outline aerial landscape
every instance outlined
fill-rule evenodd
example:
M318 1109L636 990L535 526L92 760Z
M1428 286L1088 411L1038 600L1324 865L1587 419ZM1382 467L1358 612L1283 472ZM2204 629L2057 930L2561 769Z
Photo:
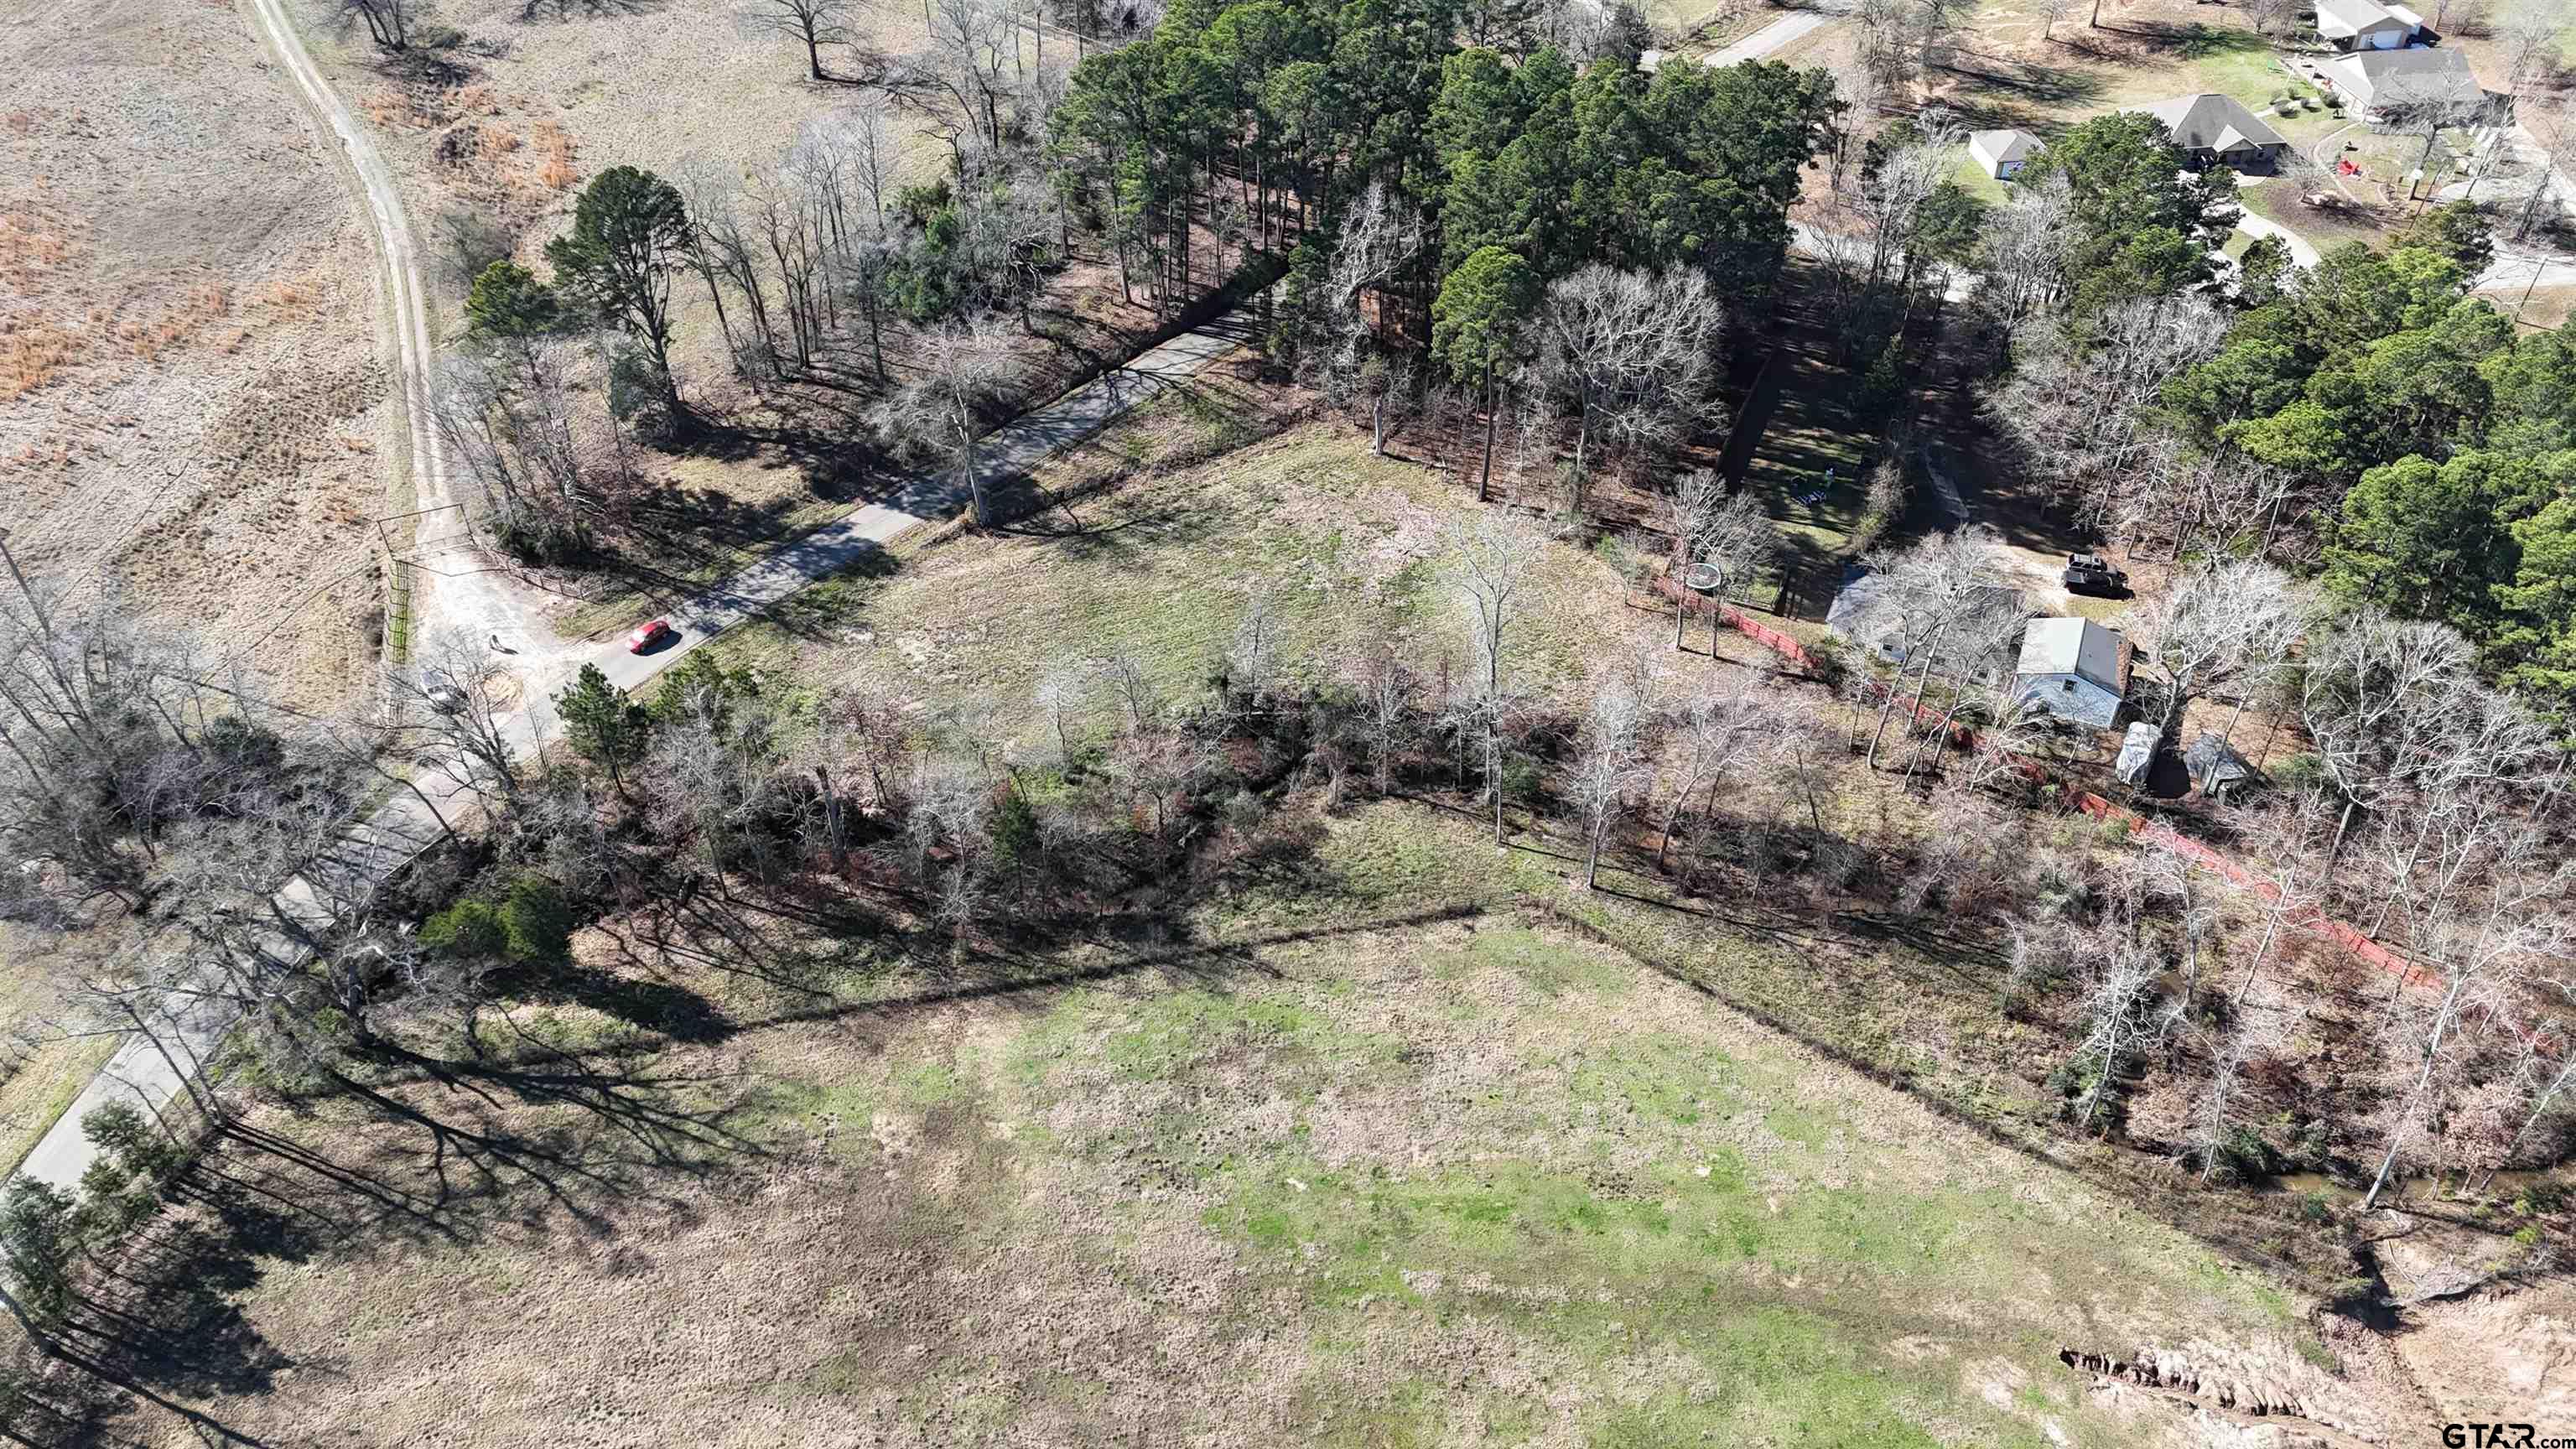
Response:
M2221 1449L2576 1445L2576 39L2576 0L827 0L14 0L0 55L0 1442L33 1446L1678 1445Z

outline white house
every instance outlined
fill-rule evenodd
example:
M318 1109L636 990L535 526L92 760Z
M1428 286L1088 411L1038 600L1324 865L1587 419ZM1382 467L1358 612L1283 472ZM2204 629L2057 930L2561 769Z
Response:
M2119 633L2082 618L2054 617L2031 620L2026 629L2016 672L2016 699L2063 718L2104 729L2114 726L2123 703L2128 672L2128 651Z
M2316 0L2318 34L2339 50L2400 49L2413 39L2421 25L2410 10L2402 14L2373 0Z
M2495 98L2481 87L2464 54L2452 49L2418 47L2405 49L2360 51L2326 60L2318 68L2348 102L2361 109L2364 119L2375 120L2419 108L2462 114Z
M2012 180L2031 155L2044 145L2035 135L2016 129L1998 129L1973 132L1969 138L1970 153L1984 173L1999 180Z

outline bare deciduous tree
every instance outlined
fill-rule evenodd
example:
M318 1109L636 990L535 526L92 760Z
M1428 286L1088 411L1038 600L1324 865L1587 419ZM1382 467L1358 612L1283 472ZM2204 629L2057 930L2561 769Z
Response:
M2190 705L2204 694L2265 676L2287 658L2300 636L2309 607L2303 590L2279 569L2254 559L2209 560L2181 575L2132 619L2132 635L2145 647L2142 657L2160 678L2165 694L2160 739L2175 739Z
M1726 693L1709 692L1694 695L1678 714L1671 731L1678 754L1677 773L1658 839L1655 862L1659 870L1667 860L1673 836L1696 799L1701 803L1700 819L1714 818L1719 790L1749 761L1760 741L1760 712L1765 706L1748 676L1739 676L1736 688Z
M2567 0L2515 0L2496 30L2507 66L2507 91L2518 95L2545 78L2562 63L2562 46L2576 11Z
M1855 624L1867 638L1892 640L1901 658L1898 677L1885 692L1868 751L1869 764L1875 769L1886 727L1904 692L1904 675L1910 670L1918 675L1910 708L1918 718L1930 676L1942 661L1946 635L1968 622L1998 610L1996 555L1993 537L1975 529L1933 535L1897 553L1881 553L1871 560L1872 569L1889 577L1889 586L1879 592L1876 609Z
M440 632L415 651L416 664L389 677L397 699L407 703L445 747L423 761L461 786L480 792L496 789L503 797L516 798L521 781L517 746L510 737L518 699L518 683L486 633L451 628Z
M1278 647L1278 635L1283 622L1274 594L1267 583L1256 578L1245 585L1243 613L1227 661L1233 679L1256 709L1265 706Z
M1070 770L1079 756L1071 741L1069 717L1080 709L1089 692L1090 674L1077 666L1062 661L1049 663L1042 670L1033 691L1034 702L1047 718L1050 729L1058 745L1060 769Z
M1377 793L1382 796L1390 792L1394 763L1416 738L1421 684L1414 671L1390 649L1381 647L1367 654L1346 673L1359 701L1360 727L1367 744Z
M2063 174L2052 174L2036 184L2016 185L2009 199L1991 210L1978 254L1980 279L1976 296L1985 320L1994 328L2001 343L2008 349L2029 321L2047 314L2057 303L2066 285L2068 253L2076 234L2072 186Z
M1668 442L1709 421L1703 409L1713 379L1708 344L1723 325L1723 306L1699 271L1683 270L1660 275L1621 271L1595 263L1550 286L1542 310L1549 359L1546 368L1577 401L1580 416L1574 465L1579 509L1589 447L1596 433L1613 444L1631 448Z
M339 0L339 9L344 19L353 18L364 24L373 42L384 51L398 54L409 49L419 28L428 17L429 7L425 0Z
M1571 776L1573 794L1585 821L1585 889L1596 889L1600 857L1610 832L1623 813L1641 778L1640 739L1646 704L1625 682L1615 681L1596 691Z
M2375 808L2414 783L2447 756L2450 730L2474 695L2473 651L2457 632L2441 624L2396 620L2368 609L2344 617L2312 642L2301 682L2300 715L2316 745L2319 763L2343 804L2329 856L2338 855L2357 811Z
M2082 340L2062 330L2049 332L2043 344L2022 350L2011 378L1990 399L1989 412L2035 470L2050 478L2077 503L2088 521L2108 518L2123 491L2151 475L2162 436L2155 416L2166 381L2215 353L2227 330L2226 316L2206 297L2132 299L2107 307Z
M2574 930L2556 908L2575 872L2565 863L2545 864L2549 850L2539 830L2519 830L2491 868L2478 908L2447 921L2418 950L2435 963L2443 979L2443 993L2427 1012L2401 1014L2398 1031L2418 1065L2394 1108L2386 1149L2361 1208L2375 1208L2412 1134L2425 1124L2446 1047L2454 1044L2475 1008L2489 1019L2502 1019L2512 1010L2519 981L2539 962L2564 955Z
M877 412L878 425L897 442L945 456L956 475L958 489L971 499L974 519L979 528L999 523L987 482L978 466L979 407L1003 385L1009 375L1011 353L1008 339L989 320L978 318L923 334L915 351L917 369L902 388L883 401Z
M2115 1120L2114 1106L2123 1082L2143 1052L2170 1031L2177 1017L2159 986L2165 967L2152 947L2139 936L2134 920L2114 919L2083 935L2081 949L2093 961L2093 979L2081 1009L2088 1031L2074 1053L2075 1079L2083 1085L2069 1106L2069 1114L2080 1127L2097 1128L2106 1136Z
M745 31L781 35L802 44L808 58L810 80L832 81L820 62L821 46L850 44L854 37L849 7L845 0L755 0L754 6L739 14L736 21Z
M1532 527L1506 511L1479 512L1472 523L1449 529L1446 546L1453 580L1466 603L1475 670L1468 692L1468 707L1485 740L1486 784L1492 795L1496 844L1504 844L1506 835L1503 741L1506 728L1521 706L1521 695L1511 667L1511 644L1544 542Z
M1148 724L1160 716L1160 695L1144 662L1132 652L1120 652L1101 661L1097 670L1116 696L1128 719L1128 733L1144 733Z
M1781 548L1779 532L1749 490L1728 491L1721 477L1708 470L1695 470L1683 476L1663 502L1663 525L1671 538L1674 583L1685 587L1691 566L1705 564L1716 569L1721 579L1719 598L1738 593L1773 564ZM1687 611L1686 602L1677 594L1674 648L1681 648Z

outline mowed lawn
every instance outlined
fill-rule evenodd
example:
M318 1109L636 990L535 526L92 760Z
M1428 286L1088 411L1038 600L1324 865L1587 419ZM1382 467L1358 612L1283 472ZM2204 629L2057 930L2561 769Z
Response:
M988 1444L1146 1442L1200 1445L2127 1445L2145 1442L2174 1410L2106 1403L2055 1357L2060 1347L2219 1342L2303 1373L2301 1304L2174 1233L1774 1036L1687 986L1511 910L1449 917L1434 897L1388 897L1387 859L1419 843L1400 805L1329 824L1315 890L1239 900L1149 958L1067 958L1064 983L967 994L897 972L850 983L831 1011L788 1011L746 979L668 967L663 989L699 992L739 1029L715 1045L668 1044L627 1069L737 1103L725 1123L746 1145L680 1174L622 1174L614 1195L574 1171L476 1203L468 1232L262 1264L240 1295L243 1339L330 1372L278 1374L266 1393L218 1401L227 1421L267 1438L334 1427L378 1443ZM326 1114L260 1124L344 1154L370 1140ZM428 1193L424 1151L375 1159L376 1183ZM623 1139L560 1116L552 1144L572 1159Z

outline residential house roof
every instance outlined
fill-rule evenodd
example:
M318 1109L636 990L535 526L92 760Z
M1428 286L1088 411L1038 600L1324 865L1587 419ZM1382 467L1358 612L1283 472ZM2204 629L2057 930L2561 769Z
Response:
M2131 108L2153 116L2164 124L2177 144L2188 150L2222 153L2234 148L2286 146L2285 139L2235 99L2219 93L2202 93Z
M2349 38L2392 24L2414 28L2376 0L2315 0L2319 34L2329 39Z
M1996 162L2006 163L2023 160L2033 151L2042 147L2039 138L2028 132L2016 129L1997 129L1973 132L1970 137L1971 146L1980 156Z
M2121 634L2086 619L2074 617L2049 617L2030 620L2025 632L2017 672L2023 676L2072 674L2117 695L2125 693Z
M2413 48L2393 50L2366 50L2336 57L2326 63L2330 71L2355 99L2367 105L2422 104L2481 101L2486 95L2462 51L2439 48Z

